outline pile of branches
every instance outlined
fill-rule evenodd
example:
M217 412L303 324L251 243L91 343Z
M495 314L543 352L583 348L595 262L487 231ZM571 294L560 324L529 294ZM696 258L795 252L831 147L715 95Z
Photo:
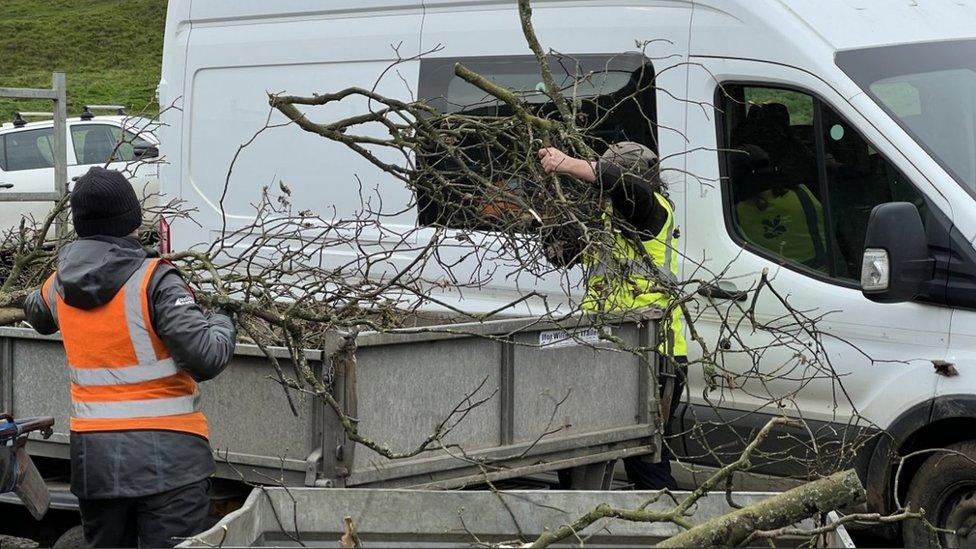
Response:
M585 86L597 87L605 73L583 72L573 59L546 54L535 35L528 2L518 2L524 34L540 68L542 82L532 90L511 90L457 62L453 74L481 92L483 98L474 104L450 105L445 98L405 101L359 87L308 96L269 94L269 104L303 130L343 145L415 192L420 217L433 225L488 231L495 236L494 245L531 275L539 276L581 261L584 256L609 249L622 222L606 214L604 199L597 187L570 177L546 173L537 159L540 148L555 147L574 157L593 160L610 144L594 137L610 116L623 109L632 109L639 118L638 95L655 91L649 63L630 75L630 83L617 93L597 98L576 93ZM326 123L316 123L302 107L321 107L366 100L370 111ZM649 129L654 122L645 116L632 122ZM379 125L388 135L379 138L366 130ZM398 158L396 162L384 161L386 157Z

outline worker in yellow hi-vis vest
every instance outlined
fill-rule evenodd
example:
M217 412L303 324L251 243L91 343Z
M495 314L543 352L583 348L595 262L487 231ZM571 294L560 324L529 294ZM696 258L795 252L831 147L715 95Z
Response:
M669 295L660 291L662 285L678 281L674 208L664 194L664 187L658 172L658 157L648 148L632 141L612 144L598 161L589 161L572 157L555 148L542 148L538 154L543 167L547 172L571 175L582 181L598 185L605 196L609 197L618 230L612 250L600 257L582 257L587 273L587 292L582 305L586 311L616 311L633 310L651 306L668 307ZM637 489L676 488L670 466L671 454L665 444L661 463L645 462L640 456L624 459L628 476ZM675 308L669 318L662 321L663 337L658 350L664 357L682 365L687 363L687 346L683 331L680 309ZM670 397L671 408L669 417L673 417L682 389L684 376L683 368L676 368L678 374L673 393ZM670 427L666 425L666 435L670 435Z

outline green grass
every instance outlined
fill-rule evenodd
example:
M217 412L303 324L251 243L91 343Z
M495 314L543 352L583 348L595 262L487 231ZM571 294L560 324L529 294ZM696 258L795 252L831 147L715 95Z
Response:
M793 91L770 88L747 88L745 100L749 103L780 103L786 106L790 113L790 125L809 125L813 123L813 101L810 95Z
M84 104L121 104L129 108L131 113L145 112L153 115L158 109L155 100L155 89L159 79L166 8L166 0L0 0L0 87L51 87L51 72L62 71L67 74L68 116L78 116ZM51 103L5 99L0 98L0 121L9 123L15 110L51 110Z

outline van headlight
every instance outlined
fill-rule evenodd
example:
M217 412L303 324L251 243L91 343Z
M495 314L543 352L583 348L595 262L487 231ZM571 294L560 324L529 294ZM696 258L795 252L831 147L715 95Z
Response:
M861 280L862 291L883 291L887 290L889 285L890 265L888 253L886 250L877 248L867 248L864 252L862 263Z

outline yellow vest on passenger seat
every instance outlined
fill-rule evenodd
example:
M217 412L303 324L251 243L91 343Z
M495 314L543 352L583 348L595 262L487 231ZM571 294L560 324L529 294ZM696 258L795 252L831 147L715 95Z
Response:
M778 195L770 190L763 191L755 197L736 203L736 212L737 222L744 236L749 242L783 257L818 268L826 265L825 227L823 225L823 208L819 201L806 186L801 184Z

